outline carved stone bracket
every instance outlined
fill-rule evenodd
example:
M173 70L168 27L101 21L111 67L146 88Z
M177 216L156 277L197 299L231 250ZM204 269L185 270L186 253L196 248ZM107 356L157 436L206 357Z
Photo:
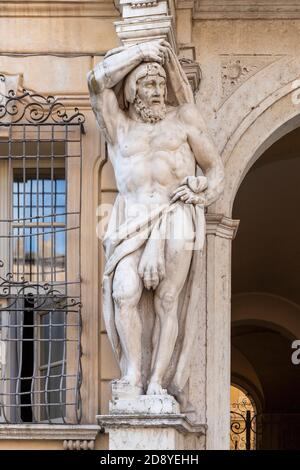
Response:
M95 445L95 441L93 440L88 440L90 441L84 440L83 441L77 440L64 440L63 445L63 449L66 450L94 450Z
M191 86L194 94L198 91L200 84L202 76L202 73L199 64L194 60L185 58L181 58L180 63L183 69L187 76Z

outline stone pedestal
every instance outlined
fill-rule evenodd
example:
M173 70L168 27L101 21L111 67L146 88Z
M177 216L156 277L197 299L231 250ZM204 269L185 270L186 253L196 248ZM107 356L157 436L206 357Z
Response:
M144 395L134 398L122 398L114 397L110 403L110 415L101 415L97 416L98 423L102 427L109 433L109 450L175 450L200 449L204 447L204 440L206 428L205 425L197 425L190 422L186 415L180 413L179 406L175 399L171 396L166 394L152 396Z

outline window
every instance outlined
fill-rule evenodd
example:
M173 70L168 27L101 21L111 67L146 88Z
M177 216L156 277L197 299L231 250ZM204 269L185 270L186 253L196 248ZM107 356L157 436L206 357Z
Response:
M75 423L80 421L81 407L80 391L81 379L81 362L80 255L81 158L82 115L78 112L69 119L63 107L53 99L25 93L20 97L6 98L5 108L6 112L2 123L0 111L0 422L17 423Z

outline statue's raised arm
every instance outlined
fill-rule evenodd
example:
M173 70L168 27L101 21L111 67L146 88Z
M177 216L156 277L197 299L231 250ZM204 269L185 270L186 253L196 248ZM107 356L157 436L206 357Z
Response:
M119 119L122 119L123 114L113 89L120 82L136 67L142 62L149 62L153 61L158 63L163 64L166 58L168 45L164 40L157 40L136 45L126 48L119 48L106 55L103 61L96 65L88 74L88 84L90 95L91 104L100 128L104 131L107 140L111 143L115 143L116 138L115 134Z
M104 241L106 259L103 282L103 310L106 328L123 377L114 386L120 391L126 389L126 396L173 394L183 404L186 395L193 341L197 327L197 311L199 287L199 264L205 240L205 207L218 199L223 187L224 171L219 153L205 126L188 81L175 53L165 41L159 40L110 51L88 76L92 107L100 127L104 130L108 144L108 153L114 169L118 193L115 206ZM202 174L198 176L197 166L201 168Z

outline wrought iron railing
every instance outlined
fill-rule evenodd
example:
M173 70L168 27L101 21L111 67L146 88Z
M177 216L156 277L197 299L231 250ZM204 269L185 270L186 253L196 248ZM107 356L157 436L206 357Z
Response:
M260 417L261 415L257 414L254 406L251 400L246 395L243 399L231 404L230 418L231 418L230 426L231 448L233 450L256 450L258 446L258 441L261 435L261 422Z

